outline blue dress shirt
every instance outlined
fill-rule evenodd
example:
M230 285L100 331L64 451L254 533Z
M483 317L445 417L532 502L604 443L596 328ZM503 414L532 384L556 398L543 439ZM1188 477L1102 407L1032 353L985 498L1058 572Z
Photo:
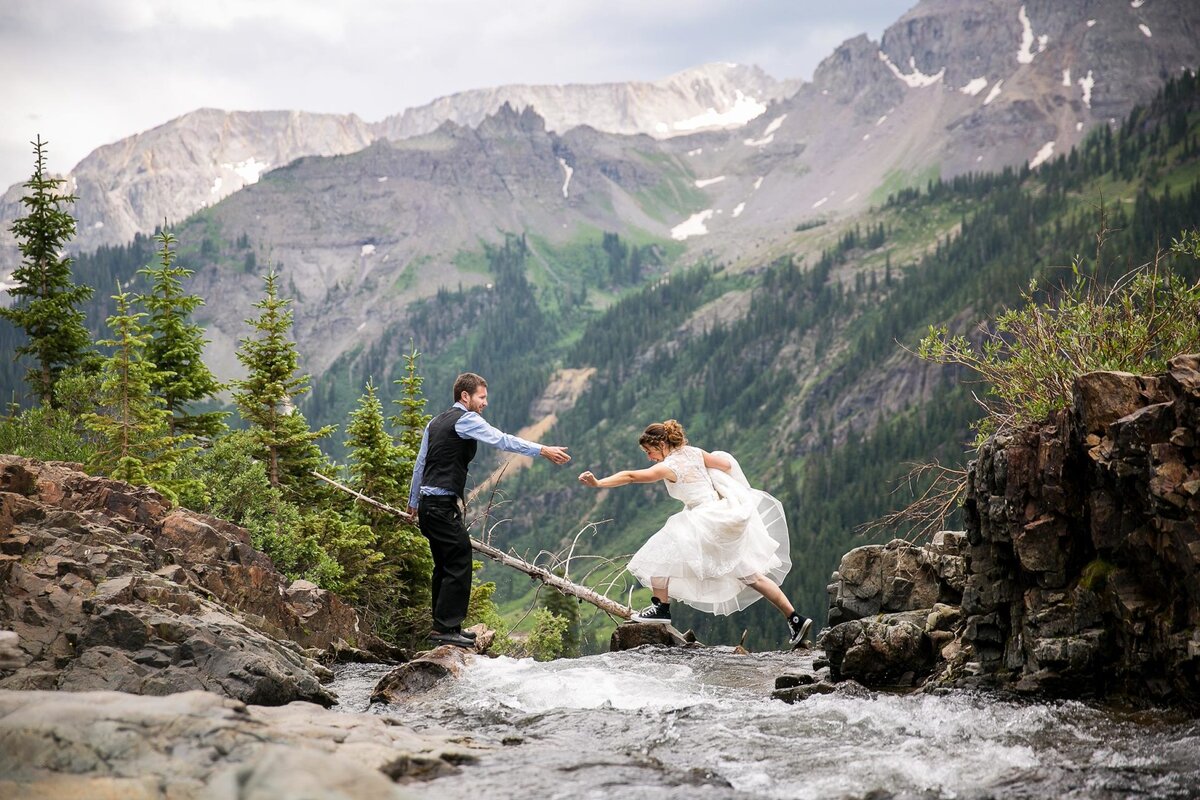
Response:
M478 413L467 410L461 403L457 402L453 405L465 411L456 423L455 430L460 438L474 440L501 450L531 457L539 456L542 445L503 432L486 422ZM409 507L416 507L420 495L454 495L453 491L437 487L422 485L428 442L428 424L423 435L418 455L414 467L409 500Z

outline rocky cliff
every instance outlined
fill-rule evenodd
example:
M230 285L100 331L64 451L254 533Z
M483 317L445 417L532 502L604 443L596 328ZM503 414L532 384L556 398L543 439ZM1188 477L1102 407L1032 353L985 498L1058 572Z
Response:
M1077 379L1073 407L1019 433L989 439L970 469L965 534L941 534L923 548L905 542L856 549L845 557L831 587L830 627L822 637L833 679L852 678L875 685L914 685L1000 688L1059 697L1114 697L1200 709L1200 355L1176 357L1163 375L1092 373Z
M170 510L154 491L87 475L68 465L0 456L0 629L17 633L19 649L0 670L0 689L116 690L139 694L164 694L203 688L247 703L279 704L301 699L328 705L335 700L320 683L330 673L319 661L346 647L373 647L384 655L388 649L361 627L354 611L335 596L303 581L288 583L236 525L182 509Z

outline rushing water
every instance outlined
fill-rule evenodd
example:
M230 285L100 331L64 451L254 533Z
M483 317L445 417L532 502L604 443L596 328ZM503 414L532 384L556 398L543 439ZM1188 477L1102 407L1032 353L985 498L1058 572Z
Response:
M769 697L776 676L812 658L781 653L740 655L727 648L641 650L540 663L528 660L478 658L459 680L447 680L428 692L403 703L368 707L416 729L457 731L494 748L456 774L405 787L416 797L545 798L906 798L1200 798L1200 722L1161 712L1121 713L1074 702L1024 703L970 693L892 695L851 688L791 705ZM371 665L344 665L333 682L344 710L367 711L370 690L388 668Z

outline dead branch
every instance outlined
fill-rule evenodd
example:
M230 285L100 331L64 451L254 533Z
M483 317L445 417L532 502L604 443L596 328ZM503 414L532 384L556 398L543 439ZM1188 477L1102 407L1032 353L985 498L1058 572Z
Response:
M944 528L945 521L961 503L967 488L967 470L947 467L936 462L915 465L902 480L902 485L912 486L932 472L933 479L919 496L903 508L861 525L855 530L863 535L882 530L907 529L906 540L911 542L928 537Z
M543 567L537 566L515 556L502 551L473 537L469 537L472 549L491 559L525 574L565 594L590 603L609 614L624 619L629 619L633 613L631 608L614 601L587 587L579 585L560 577ZM314 476L353 496L371 506L410 523L416 523L415 519L405 511L400 510L366 496L334 480L314 471Z

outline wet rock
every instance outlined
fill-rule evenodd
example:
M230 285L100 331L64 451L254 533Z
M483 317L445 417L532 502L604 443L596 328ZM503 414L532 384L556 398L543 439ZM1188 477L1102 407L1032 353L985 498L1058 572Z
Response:
M851 678L867 686L912 686L931 671L933 664L932 645L922 626L923 612L912 614L883 615L877 620L854 620L834 626L823 633L820 643L828 657L831 679L836 682Z
M696 642L695 636L681 633L673 627L667 624L627 622L616 626L610 638L610 652L627 650L646 645L673 646L685 646Z
M478 655L474 651L452 645L442 645L432 650L421 653L411 660L388 672L376 685L371 695L371 702L395 703L413 695L425 692L441 681L458 677L466 667Z
M114 692L0 692L0 796L37 800L104 797L203 800L220 797L269 798L297 797L396 798L407 796L393 783L456 771L456 764L473 760L479 750L437 735L419 734L376 715L332 712L305 702L271 708L247 705L207 692L185 692L162 697L142 697Z

